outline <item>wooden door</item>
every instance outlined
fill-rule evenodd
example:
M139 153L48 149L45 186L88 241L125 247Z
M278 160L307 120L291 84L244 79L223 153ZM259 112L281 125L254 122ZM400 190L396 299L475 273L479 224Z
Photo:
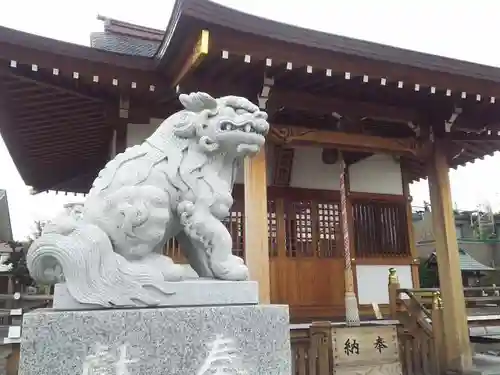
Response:
M344 316L344 271L342 241L342 236L340 226L340 211L339 202L328 200L321 201L284 199L279 198L270 202L268 209L269 219L271 279L271 297L272 303L282 303L290 305L291 316L294 321L308 320L315 318L330 318Z

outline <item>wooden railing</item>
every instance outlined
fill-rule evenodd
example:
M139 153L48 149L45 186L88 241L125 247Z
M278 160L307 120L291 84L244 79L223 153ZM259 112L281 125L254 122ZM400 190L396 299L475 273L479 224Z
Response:
M443 306L438 288L405 289L400 286L394 269L389 269L389 293L391 317L401 323L398 332L401 350L401 357L405 375L441 374L446 364L446 355L444 339L444 319L447 308ZM464 292L467 311L467 317L471 341L476 339L482 342L485 338L481 332L478 337L474 331L487 331L488 327L500 325L500 314L498 309L500 305L500 288L494 285L490 287L472 287L464 288Z
M440 374L445 362L445 355L443 339L443 310L439 290L420 295L418 290L401 289L394 269L390 269L389 281L390 316L401 323L398 329L402 367L405 375L417 375Z
M302 325L292 325L290 331L291 339L292 361L292 375L328 375L333 373L332 358L332 347L331 326L331 322L315 322L310 325L306 324Z

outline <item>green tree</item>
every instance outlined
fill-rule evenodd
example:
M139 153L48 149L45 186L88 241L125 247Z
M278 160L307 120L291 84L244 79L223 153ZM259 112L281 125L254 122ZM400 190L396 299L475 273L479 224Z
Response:
M31 242L22 242L12 241L8 243L12 250L9 259L3 264L8 265L12 265L11 273L16 284L27 286L34 285L34 281L31 277L28 270L26 262L26 257L27 251Z
M12 251L8 260L3 264L8 265L12 264L12 269L10 272L13 276L15 283L25 286L31 286L36 284L30 276L26 261L26 256L29 248L32 242L41 235L45 222L43 221L35 221L34 230L28 241L21 242L17 241L12 241L8 243Z

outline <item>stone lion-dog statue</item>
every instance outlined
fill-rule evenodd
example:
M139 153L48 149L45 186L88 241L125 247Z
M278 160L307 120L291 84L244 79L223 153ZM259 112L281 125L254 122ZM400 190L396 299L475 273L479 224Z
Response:
M32 243L27 255L27 266L34 280L43 284L65 283L70 294L78 303L105 306L158 305L158 293L169 294L169 285L184 278L184 268L162 254L166 242L175 236L191 266L200 277L239 281L248 279L248 269L241 258L232 255L232 238L222 221L229 215L233 200L231 193L238 168L243 158L257 154L264 145L269 126L266 113L244 97L228 96L216 99L205 93L180 94L179 100L185 108L167 118L150 137L141 144L129 148L109 162L99 173L84 203L74 206L47 224L41 236Z

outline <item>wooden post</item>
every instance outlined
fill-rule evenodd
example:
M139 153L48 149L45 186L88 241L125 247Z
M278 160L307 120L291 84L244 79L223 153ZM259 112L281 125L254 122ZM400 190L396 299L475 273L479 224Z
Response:
M398 318L397 314L398 312L398 301L400 297L398 290L400 287L399 281L396 272L396 268L390 268L389 271L388 287L389 301L389 305L390 315L392 319L397 320Z
M410 194L409 187L409 180L406 172L401 167L403 194L406 200L406 209L407 231L407 236L408 244L410 252L412 258L411 269L412 280L413 288L419 288L420 286L419 270L420 260L418 256L415 239L413 227L413 217L411 204L412 198Z
M445 374L446 356L446 352L443 327L444 321L442 300L439 292L434 292L433 296L432 311L432 317L431 315L432 323L433 345L434 354L435 358L435 374Z
M472 361L466 310L459 259L459 255L453 211L449 177L448 173L449 167L446 157L446 145L436 139L429 166L429 185L438 268L440 284L446 318L444 322L444 341L447 361L446 370L452 370L461 373L470 369L472 365Z
M309 362L309 370L310 374L315 374L320 375L332 373L331 359L332 347L332 324L328 321L318 321L311 324L309 332L310 341Z
M269 257L267 203L267 181L266 158L266 151L264 146L259 153L251 158L246 158L244 162L244 188L245 210L245 258L250 274L250 279L259 282L259 291L260 303L270 303L270 278Z
M345 267L345 304L346 314L345 319L348 326L360 326L360 320L358 302L354 286L354 280L351 255L352 245L351 241L352 237L352 229L351 225L352 221L352 207L349 196L350 192L348 166L343 157L342 153L339 150L339 159L341 168L340 181L340 195L341 217L343 236L344 249Z

